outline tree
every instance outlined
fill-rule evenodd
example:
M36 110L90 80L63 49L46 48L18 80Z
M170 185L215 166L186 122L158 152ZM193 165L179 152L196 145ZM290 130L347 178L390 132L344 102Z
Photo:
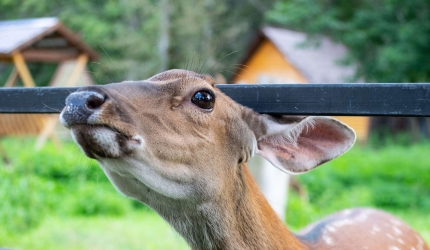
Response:
M98 51L101 57L100 62L90 64L90 69L97 83L104 83L125 80L136 80L145 79L162 70L173 68L186 68L204 73L214 74L220 72L228 76L235 66L234 65L245 51L245 46L263 20L262 6L270 10L273 0L268 0L263 5L261 0L251 0L247 2L236 0L187 0L181 1L165 0L161 1L149 0L97 0L93 1L77 0L72 2L63 0L54 1L46 0L0 0L0 20L53 16L59 17L61 21L75 32L79 33L85 42ZM39 78L33 74L36 79L49 79L47 71L51 72L52 70L39 70L44 77Z
M267 22L307 32L312 35L326 35L338 42L345 44L349 49L349 56L345 59L344 63L353 63L358 65L356 78L363 78L370 82L425 82L430 80L430 40L430 2L426 0L360 0L356 1L334 0L315 1L311 0L278 0L274 5L273 9L266 14Z

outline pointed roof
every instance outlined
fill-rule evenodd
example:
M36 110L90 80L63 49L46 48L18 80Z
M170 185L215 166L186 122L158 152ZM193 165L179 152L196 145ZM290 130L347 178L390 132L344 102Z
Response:
M248 61L264 39L271 41L287 61L296 67L303 75L309 83L346 83L354 75L356 67L340 65L339 61L347 55L347 49L344 45L334 42L327 37L322 37L319 41L318 46L310 45L307 41L307 34L286 29L266 26L260 29L254 42L251 46L241 63L244 64Z
M75 34L68 29L60 22L58 18L50 17L45 18L39 18L15 20L4 21L0 21L0 60L9 60L15 52L21 52L26 60L33 61L45 61L54 62L76 58L79 54L84 53L88 54L90 60L97 60L99 55L87 45Z

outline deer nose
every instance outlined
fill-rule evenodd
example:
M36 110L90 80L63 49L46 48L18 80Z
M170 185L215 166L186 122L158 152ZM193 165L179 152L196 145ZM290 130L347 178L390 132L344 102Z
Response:
M80 91L70 94L66 99L66 106L62 112L60 116L60 120L63 125L67 127L77 124L87 124L89 119L105 102L106 98L103 94L93 91Z

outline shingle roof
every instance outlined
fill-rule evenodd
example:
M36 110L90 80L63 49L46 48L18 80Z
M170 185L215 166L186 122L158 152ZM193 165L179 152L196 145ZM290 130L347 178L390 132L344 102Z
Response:
M0 56L6 57L11 55L14 52L24 50L39 41L55 32L59 33L67 41L69 45L77 48L89 54L92 60L97 58L97 53L90 48L78 37L70 31L60 22L58 18L52 17L47 17L45 18L39 18L15 20L0 21Z
M309 83L332 83L351 82L351 79L355 72L354 66L344 66L339 64L339 61L345 57L347 53L347 48L341 44L334 42L326 37L322 37L318 46L311 46L307 42L307 35L304 33L281 28L270 27L268 26L261 29L256 42L252 47L244 61L244 65L250 57L253 51L257 48L259 43L265 38L269 39L289 62L293 64L303 75Z
M33 19L14 20L8 21L0 21L0 53L4 54L8 54L12 52L27 42L34 39L59 23L58 18L37 18Z

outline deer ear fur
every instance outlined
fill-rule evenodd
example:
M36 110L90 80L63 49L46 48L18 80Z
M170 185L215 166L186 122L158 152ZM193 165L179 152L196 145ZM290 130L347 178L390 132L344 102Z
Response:
M256 153L265 158L278 168L285 172L292 174L300 174L311 170L316 167L341 155L350 149L353 145L355 141L355 133L350 127L335 119L328 117L298 117L284 116L276 118L266 115L260 115L265 128L264 134L257 136L258 149Z

